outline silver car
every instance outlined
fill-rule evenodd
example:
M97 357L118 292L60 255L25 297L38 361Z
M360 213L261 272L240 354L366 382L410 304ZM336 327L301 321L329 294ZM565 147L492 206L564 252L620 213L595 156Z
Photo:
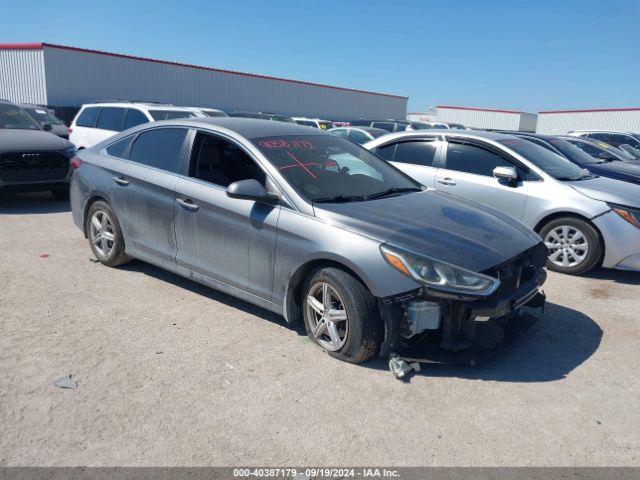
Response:
M283 315L288 322L303 321L311 339L331 355L350 362L361 362L378 353L383 355L428 336L450 353L474 347L495 350L503 341L503 328L519 323L521 308L545 305L539 287L545 279L546 248L534 232L500 212L426 188L360 146L331 134L290 123L238 118L178 119L140 125L84 150L73 161L71 200L74 223L82 230L99 262L114 267L136 257Z
M440 132L417 131L387 135L367 143L363 146L388 160L424 185L493 207L519 220L540 234L550 252L548 268L570 274L583 274L600 263L603 267L640 271L640 187L629 183L595 176L556 154L527 140L508 135L478 131Z

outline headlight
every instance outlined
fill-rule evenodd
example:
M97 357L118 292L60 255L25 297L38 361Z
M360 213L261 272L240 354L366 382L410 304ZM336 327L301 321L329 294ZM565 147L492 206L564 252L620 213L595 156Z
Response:
M614 212L626 221L630 223L636 227L636 228L640 228L640 210L632 208L614 204L608 204Z
M432 288L448 292L486 296L490 295L500 286L500 280L489 276L467 270L463 268L444 262L385 245L381 245L380 249L383 256L391 266L405 275Z

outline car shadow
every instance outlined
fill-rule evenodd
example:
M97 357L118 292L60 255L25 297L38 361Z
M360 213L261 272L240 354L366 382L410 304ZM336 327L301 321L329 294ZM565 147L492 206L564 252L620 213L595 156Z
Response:
M70 205L69 201L62 201L54 199L50 192L17 193L7 192L2 192L0 195L0 214L22 215L33 214L45 214L70 212Z
M249 314L271 322L301 335L306 335L304 326L288 324L284 317L275 313L215 289L186 278L172 272L138 260L133 260L118 269L141 273L162 281L170 283L176 286L236 309Z
M563 379L572 371L586 361L598 349L603 333L598 324L586 315L570 308L548 302L543 317L529 330L507 347L495 358L477 366L463 365L454 366L450 365L422 364L420 375L435 377L453 377L474 380L509 382L549 382ZM282 316L252 304L145 262L135 260L118 268L134 272L142 273L252 315L268 321L302 336L306 336L305 329L301 322L293 325L287 323ZM388 370L388 358L377 358L364 363L362 367L383 370Z
M618 270L602 268L597 268L583 275L583 276L597 280L605 280L612 281L615 283L631 285L640 285L640 272Z
M453 377L466 379L505 382L548 382L560 380L564 378L592 356L599 346L603 332L596 322L586 315L570 308L548 302L543 317L529 330L502 351L495 358L477 366L459 365L422 364L418 375L434 377ZM366 364L370 367L384 370L388 369L387 360L378 359Z

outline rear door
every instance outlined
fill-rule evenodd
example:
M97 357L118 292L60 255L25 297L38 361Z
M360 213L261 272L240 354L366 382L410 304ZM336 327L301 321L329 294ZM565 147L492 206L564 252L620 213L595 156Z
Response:
M180 178L176 186L175 225L178 246L177 261L178 265L266 300L271 300L273 287L273 272L277 222L281 206L268 205L249 200L229 198L226 193L226 186L239 180L254 179L266 186L267 178L263 170L243 148L228 139L203 132L197 132L192 143L188 176Z
M388 160L395 166L422 184L428 187L434 187L438 163L438 156L442 146L443 142L437 138L429 138L404 141L386 145L377 149L373 152Z
M519 220L523 219L527 200L528 190L527 182L523 181L526 175L508 155L494 147L477 142L450 139L446 144L443 168L438 169L436 177L435 187L440 190L493 207ZM515 167L521 177L513 183L498 179L493 176L493 170L498 166Z
M186 153L186 140L188 129L179 127L164 127L150 129L122 140L107 148L107 153L114 156L120 155L129 160L121 162L117 172L113 172L112 181L112 200L126 240L142 256L150 260L173 263L176 255L176 240L173 220L174 190Z

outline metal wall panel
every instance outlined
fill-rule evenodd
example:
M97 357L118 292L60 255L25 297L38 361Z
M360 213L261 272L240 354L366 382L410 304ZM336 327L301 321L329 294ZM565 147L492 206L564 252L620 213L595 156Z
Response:
M232 73L145 60L55 47L45 45L44 49L49 105L76 106L101 99L121 99L172 103L176 105L214 107L229 111L237 110L265 111L292 115L318 117L336 120L364 117L404 118L406 114L407 98L379 94L351 91L261 77L253 75Z
M539 113L538 118L537 132L544 134L565 134L573 130L604 130L623 131L640 132L640 109L630 109L626 110L595 111L573 112L551 112L547 113L543 112Z
M27 50L21 49L1 49L0 54L0 99L24 103L47 104L47 96L45 78L45 71L42 50L32 49Z
M474 109L459 109L438 107L437 112L437 121L455 123L460 123L471 128L506 130L518 130L520 127L520 113L502 112Z

